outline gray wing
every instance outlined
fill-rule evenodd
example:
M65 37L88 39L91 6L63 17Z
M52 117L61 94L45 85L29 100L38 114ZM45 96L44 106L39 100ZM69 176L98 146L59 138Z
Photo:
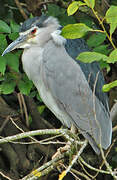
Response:
M69 55L78 63L84 74L88 82L90 87L92 90L92 91L94 90L94 86L96 79L97 73L98 75L98 77L95 90L95 94L97 97L103 104L106 109L107 113L109 113L108 101L108 97L106 92L105 94L102 90L102 88L105 83L104 78L101 71L100 70L99 64L97 62L89 63L83 63L77 60L76 59L77 56L82 52L89 51L89 49L84 39L74 39L76 40L67 39L67 43L65 44L65 48ZM90 81L89 78L89 74L90 76Z
M105 149L110 145L111 141L111 134L112 130L111 123L109 116L103 104L95 95L95 90L93 94L92 91L86 78L86 77L79 64L76 63L68 54L63 46L57 46L52 42L54 41L49 41L47 45L45 46L44 55L44 69L46 81L49 89L59 107L68 114L71 118L71 122L83 132L83 131L93 137L97 144L101 144L104 149L105 147Z

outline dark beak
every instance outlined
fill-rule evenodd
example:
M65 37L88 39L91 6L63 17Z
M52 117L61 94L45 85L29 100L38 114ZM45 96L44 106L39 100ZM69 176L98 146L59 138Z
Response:
M23 43L23 41L24 43L27 38L27 35L22 35L20 36L7 47L2 54L3 57L6 53L7 53L17 48L21 48L20 47Z

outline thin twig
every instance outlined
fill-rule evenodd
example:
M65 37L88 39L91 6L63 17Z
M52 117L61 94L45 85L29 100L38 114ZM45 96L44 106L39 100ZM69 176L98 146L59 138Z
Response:
M24 111L26 122L27 127L29 127L29 119L26 105L23 95L20 93L20 95L24 109Z
M19 9L19 10L22 15L24 19L27 19L28 17L24 11L19 1L20 0L14 0L16 4Z
M2 172L0 171L1 176L5 178L5 179L12 180L11 178L7 176Z
M108 149L108 150L105 155L105 157L106 159L108 155L115 143L116 139L114 139L112 143ZM104 161L103 161L100 166L99 169L101 170L104 164ZM99 173L100 172L97 172L94 177L93 179L95 179Z
M59 176L59 180L61 180L65 177L68 172L70 172L70 171L72 167L76 162L79 157L87 145L88 143L87 139L86 141L85 139L84 143L80 149L71 162L66 170L62 172Z
M100 147L102 157L104 161L105 165L112 176L115 180L117 180L117 177L112 170L108 162L107 161L103 151L102 147Z
M99 169L93 167L84 161L84 160L80 155L79 160L80 161L85 165L85 166L94 171L95 171L106 174L110 174L110 172L108 171L106 171Z
M71 172L72 172L83 177L87 180L91 180L88 176L83 173L78 171L75 169L71 168Z
M3 123L0 128L0 133L1 135L2 131L6 125L8 123L9 119L10 116L7 116L5 120L4 119Z
M22 119L24 118L23 115L23 107L21 97L21 93L18 93L17 96L20 108L20 111Z
M64 133L69 133L69 130L65 129L45 129L43 130L38 130L26 132L17 134L17 135L10 136L0 139L0 144L1 144L13 141L20 139L21 139L32 136L43 135L57 135L62 134L64 137Z
M15 123L12 117L10 117L10 119L11 121L17 129L19 129L22 133L25 133L23 129L19 127L18 125ZM32 143L39 143L38 140L35 139L34 137L29 136L29 138L34 141L30 143L31 145ZM19 142L19 144L23 144L23 142ZM18 142L15 142L15 143L18 143ZM26 144L26 142L24 144ZM14 142L13 142L14 143ZM29 143L28 144L29 144Z
M59 161L63 159L66 155L67 153L68 155L68 151L66 154L66 152L57 157L51 160L43 165L37 169L35 170L31 173L23 178L22 180L27 180L31 179L29 180L39 179L39 177L41 177L48 173L48 171L50 171L54 169L56 165L57 166L59 163Z

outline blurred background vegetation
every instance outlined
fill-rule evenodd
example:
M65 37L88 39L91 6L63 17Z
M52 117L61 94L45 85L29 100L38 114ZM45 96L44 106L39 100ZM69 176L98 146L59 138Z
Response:
M100 20L100 22L92 11L88 6L81 6L72 13L70 12L77 6L73 6L68 13L68 6L74 1L64 0L5 0L0 2L0 52L1 54L8 45L9 44L18 37L18 32L20 25L20 23L30 17L39 16L44 13L58 18L62 26L65 26L69 24L82 23L94 30L104 30L100 23L102 21L107 33L110 35L110 23L112 33L110 42L106 33L90 31L84 34L83 37L86 41L90 49L94 52L100 53L96 55L96 60L99 62L105 77L106 83L114 82L114 83L105 88L108 92L110 109L112 107L117 97L117 81L113 81L117 79L117 52L112 53L115 48L116 51L117 43L117 0L96 0L94 9ZM45 106L43 103L31 81L30 82L23 71L20 59L21 59L22 50L15 50L15 51L4 56L5 57L0 56L0 94L1 92L0 101L0 136L8 136L22 132L13 124L12 120L22 129L25 131L37 129L56 128L60 128L61 124ZM4 144L0 146L2 150L0 152L0 171L12 179L20 179L34 168L38 167L50 159L59 146L41 145L33 144L29 145L23 144ZM116 130L113 134L114 143L107 157L108 162L113 169L117 169L117 145L116 141L117 135ZM101 159L95 155L90 146L88 146L84 155L85 160L94 167L99 167L101 163ZM48 179L53 180L57 179L59 173L56 168L50 173L41 179ZM110 180L113 178L109 175L99 173L95 179L100 180ZM112 7L114 7L110 13L112 13L111 23L107 17L107 11ZM76 178L69 173L64 179L71 180ZM79 165L75 167L78 171L83 172L83 168ZM111 53L111 61L104 61L102 57L110 57ZM90 171L86 170L94 176L95 172ZM116 119L113 124L116 128L117 121ZM2 176L0 174L0 179L8 179ZM99 58L99 54L106 55ZM87 179L82 177L81 177L81 179Z

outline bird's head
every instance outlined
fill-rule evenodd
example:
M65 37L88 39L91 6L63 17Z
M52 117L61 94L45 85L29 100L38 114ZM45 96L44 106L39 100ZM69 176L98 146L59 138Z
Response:
M3 56L7 53L15 49L20 48L29 48L33 46L43 46L43 44L47 42L51 37L51 33L52 33L57 30L60 26L56 18L50 16L50 17L43 15L40 17L36 17L29 19L26 20L21 26L19 32L19 37L8 46L4 51L2 55Z

